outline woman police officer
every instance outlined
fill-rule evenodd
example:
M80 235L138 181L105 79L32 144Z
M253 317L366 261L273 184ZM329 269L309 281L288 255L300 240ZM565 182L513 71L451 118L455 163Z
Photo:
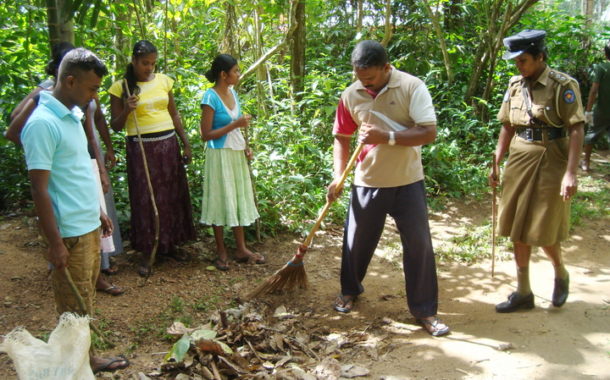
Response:
M577 166L583 139L583 128L584 116L578 84L574 79L549 67L546 62L547 55L544 40L546 32L539 30L526 30L503 40L508 50L504 55L503 59L514 59L521 75L511 78L498 117L502 127L495 152L495 173L508 148L509 157L504 174L498 224L498 235L510 237L514 245L514 255L517 266L518 288L505 301L495 306L497 312L504 313L534 308L534 297L529 284L529 263L532 246L540 246L553 263L555 271L555 281L552 301L555 308L565 304L569 290L569 277L562 260L560 242L567 238L570 207L570 200L577 191ZM489 182L492 187L497 186L499 180L490 173Z

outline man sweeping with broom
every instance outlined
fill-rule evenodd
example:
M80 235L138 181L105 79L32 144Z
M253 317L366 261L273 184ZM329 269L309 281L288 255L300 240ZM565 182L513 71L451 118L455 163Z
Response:
M421 146L433 142L436 136L436 117L431 97L424 83L414 76L397 70L390 65L386 51L381 44L373 41L362 41L353 50L351 61L357 80L343 92L338 106L334 127L334 168L335 178L328 188L327 198L332 202L341 193L340 178L347 164L351 136L359 131L359 143L365 144L357 165L344 234L341 271L341 293L334 302L335 310L344 314L351 311L359 294L364 291L362 283L384 227L386 215L394 217L403 245L403 263L409 311L431 336L441 336L449 333L449 328L437 318L438 292L435 261L428 221L423 169L421 161Z

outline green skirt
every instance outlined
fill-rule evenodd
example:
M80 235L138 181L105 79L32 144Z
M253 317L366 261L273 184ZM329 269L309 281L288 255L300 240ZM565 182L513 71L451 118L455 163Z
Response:
M233 227L251 225L259 216L255 204L251 180L245 155L244 150L220 149L207 148L204 170L201 223L206 225L225 226Z

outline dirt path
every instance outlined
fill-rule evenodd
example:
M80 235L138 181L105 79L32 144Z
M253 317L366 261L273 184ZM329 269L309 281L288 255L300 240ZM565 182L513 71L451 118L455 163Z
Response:
M306 268L310 278L310 289L280 296L266 296L261 301L272 309L282 305L296 315L301 326L311 334L337 340L337 346L327 350L327 358L334 358L342 364L352 363L368 368L372 379L610 379L610 231L608 218L585 222L574 230L565 246L565 257L571 277L571 292L567 304L558 310L550 304L553 282L553 268L540 250L532 257L531 280L537 307L532 311L502 315L495 313L494 305L504 299L515 287L514 265L505 249L500 249L495 278L490 277L490 260L470 265L440 261L439 267L440 316L453 330L447 338L432 338L414 323L406 308L402 270L396 262L399 246L391 225L387 227L364 284L366 290L353 312L347 315L338 315L329 307L338 290L341 231L338 227L320 233L306 259ZM233 265L231 271L224 273L207 269L212 240L203 241L190 248L198 255L189 263L163 262L148 284L143 287L127 254L120 258L121 273L111 279L127 289L127 293L119 297L97 294L98 325L110 332L116 347L103 352L109 354L128 353L133 366L113 377L119 379L136 379L138 373L150 374L157 370L173 341L164 339L163 333L173 320L181 318L193 326L202 323L214 310L228 308L257 281L266 278L289 259L299 242L292 237L281 236L254 247L267 256L269 263L263 266ZM54 328L56 321L46 267L36 240L33 218L23 215L10 215L0 218L0 334L5 334L16 326L24 326L36 336L44 335ZM487 224L489 201L468 204L456 203L430 216L437 251L449 251L452 237L470 233L467 227ZM15 378L13 366L7 355L0 355L0 378Z

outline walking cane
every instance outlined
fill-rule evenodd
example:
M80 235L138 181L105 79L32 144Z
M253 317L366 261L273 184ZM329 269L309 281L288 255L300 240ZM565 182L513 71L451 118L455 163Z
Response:
M160 224L159 215L155 199L153 186L151 180L144 147L139 129L136 115L134 110L133 114L133 118L138 140L143 162L145 174L154 215L155 229L155 235L153 247L151 254L149 258L148 269L146 277L147 279L152 274L152 270L155 260L159 242L160 230ZM131 96L127 80L124 78L124 83L128 98Z
M257 210L258 210L258 204L255 185L255 180L252 169L250 159L247 158L247 162L251 184L253 195L254 203ZM260 217L255 220L255 230L257 242L261 244L261 228ZM249 137L249 126L245 126L245 133L244 139L245 137L246 150L250 150Z
M495 272L495 257L496 235L496 211L497 207L496 202L497 195L496 186L493 186L492 189L492 261L491 274L493 279ZM496 158L494 152L492 160L492 176L494 180L497 180L496 163Z

